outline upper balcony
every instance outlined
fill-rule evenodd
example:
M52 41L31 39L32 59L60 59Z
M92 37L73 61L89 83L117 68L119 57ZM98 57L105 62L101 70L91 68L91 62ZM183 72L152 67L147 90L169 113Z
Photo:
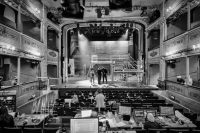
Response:
M26 35L4 25L0 24L0 40L1 38L0 47L0 53L6 55L16 56L26 58L28 58L40 60L44 57L44 54L46 50L46 46L42 43L41 42L34 39Z

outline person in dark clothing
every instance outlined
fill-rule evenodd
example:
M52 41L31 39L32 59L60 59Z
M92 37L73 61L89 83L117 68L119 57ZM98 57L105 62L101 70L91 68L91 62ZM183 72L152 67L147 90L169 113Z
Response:
M98 84L101 84L101 79L102 69L99 67L97 71L98 79Z
M107 69L103 67L102 70L103 78L103 82L104 84L104 79L107 85Z
M1 75L0 78L0 89L1 89L3 77Z
M148 113L146 119L145 123L144 124L144 128L146 129L150 128L157 129L159 129L163 127L158 123L156 122L154 117L152 113Z
M8 114L8 111L6 107L5 106L1 106L0 109L0 125L2 128L5 127L14 127L14 120L12 116Z

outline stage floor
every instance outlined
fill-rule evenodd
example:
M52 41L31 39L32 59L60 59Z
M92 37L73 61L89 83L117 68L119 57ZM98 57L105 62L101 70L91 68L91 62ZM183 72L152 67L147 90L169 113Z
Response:
M152 88L150 89L154 88L154 89L158 87L154 86L150 86L144 85L140 83L138 83L137 79L133 77L130 78L125 81L120 80L118 79L119 80L114 79L114 82L113 80L112 82L110 77L108 77L108 82L103 84L101 80L101 84L98 84L97 77L95 80L94 84L91 84L90 79L91 78L81 77L75 76L77 77L69 77L67 82L60 85L52 86L52 88L146 88L144 89L148 88Z

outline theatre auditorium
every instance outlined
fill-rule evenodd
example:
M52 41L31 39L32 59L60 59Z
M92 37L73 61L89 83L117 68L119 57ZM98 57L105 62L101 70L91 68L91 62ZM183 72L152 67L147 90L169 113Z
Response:
M0 133L200 133L200 0L0 0Z

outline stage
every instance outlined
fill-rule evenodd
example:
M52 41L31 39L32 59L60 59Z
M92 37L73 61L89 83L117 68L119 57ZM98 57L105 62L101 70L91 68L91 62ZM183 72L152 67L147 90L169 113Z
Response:
M91 85L90 78L83 77L79 76L75 76L73 77L69 77L67 82L59 85L54 85L50 87L53 89L75 88L73 89L78 88L76 89L85 88L108 88L106 89L117 88L115 89L119 88L140 89L159 89L155 86L148 86L141 83L138 83L136 78L134 77L132 77L126 80L127 81L119 80L120 79L112 81L111 82L111 78L109 76L107 83L101 81L101 85L100 83L99 85L96 77L93 85L92 83Z

